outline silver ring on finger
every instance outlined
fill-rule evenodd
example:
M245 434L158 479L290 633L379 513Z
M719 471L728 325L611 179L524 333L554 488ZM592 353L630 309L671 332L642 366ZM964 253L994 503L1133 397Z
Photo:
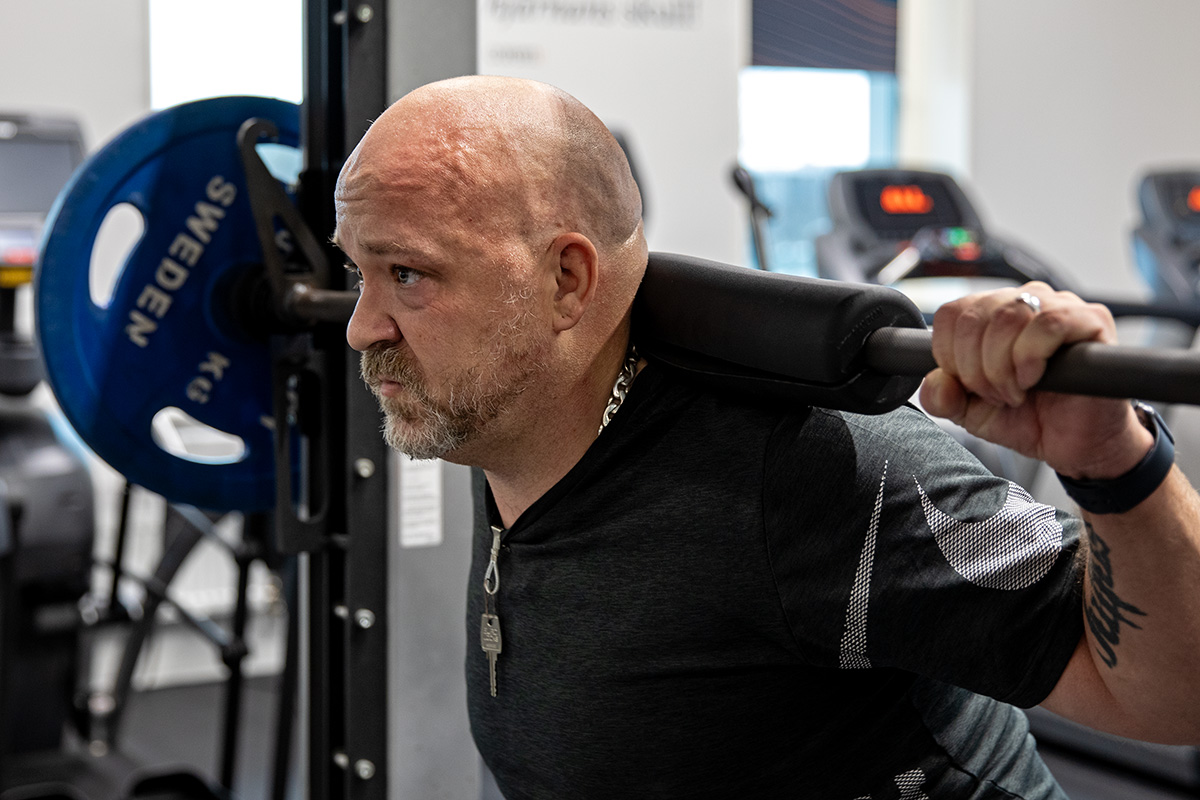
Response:
M1035 314L1039 313L1041 309L1041 301L1037 296L1027 292L1023 292L1015 298L1016 302L1022 303L1026 306Z

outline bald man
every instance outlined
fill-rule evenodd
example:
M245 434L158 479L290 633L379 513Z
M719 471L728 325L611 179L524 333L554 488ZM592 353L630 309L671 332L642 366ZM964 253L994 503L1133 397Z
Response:
M541 83L476 76L431 84L399 100L376 121L345 165L337 186L337 240L360 279L361 295L347 334L386 416L386 440L415 458L440 458L480 468L474 552L468 586L468 700L473 736L507 798L1063 798L1036 752L1017 706L1042 705L1104 730L1159 741L1200 741L1197 644L1200 640L1200 501L1171 461L1170 439L1160 419L1125 402L1030 393L1050 354L1066 342L1116 338L1108 312L1038 284L966 299L938 311L934 349L940 365L921 390L924 406L1000 443L1047 460L1085 510L1081 518L1037 504L1023 489L993 475L912 407L875 417L775 405L698 386L638 357L629 311L647 260L637 189L619 147L599 120L571 96Z

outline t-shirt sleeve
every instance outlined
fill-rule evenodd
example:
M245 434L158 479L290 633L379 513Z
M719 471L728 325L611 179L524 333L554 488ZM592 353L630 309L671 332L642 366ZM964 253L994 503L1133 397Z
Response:
M1083 633L1077 548L1082 522L1069 514L1038 503L1022 487L993 475L970 453L919 411L908 407L881 416L863 416L816 410L805 420L779 426L768 451L764 495L766 537L781 602L804 658L815 665L844 669L894 668L909 671L1021 706L1034 706L1052 690Z

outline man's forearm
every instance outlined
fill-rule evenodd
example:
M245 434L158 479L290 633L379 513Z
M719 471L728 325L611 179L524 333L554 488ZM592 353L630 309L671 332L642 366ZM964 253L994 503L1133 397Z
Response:
M1083 514L1086 525L1084 605L1085 633L1096 671L1118 705L1138 727L1144 726L1150 734L1130 733L1160 741L1200 743L1200 500L1178 467L1173 469L1157 491L1134 509L1124 514Z

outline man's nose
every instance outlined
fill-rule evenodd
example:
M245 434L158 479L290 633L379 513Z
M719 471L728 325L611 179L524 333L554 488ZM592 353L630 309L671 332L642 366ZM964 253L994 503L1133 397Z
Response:
M349 344L356 351L363 352L377 345L393 345L402 338L398 324L385 307L374 299L375 295L367 291L364 287L361 291L353 313L347 327L346 337Z

